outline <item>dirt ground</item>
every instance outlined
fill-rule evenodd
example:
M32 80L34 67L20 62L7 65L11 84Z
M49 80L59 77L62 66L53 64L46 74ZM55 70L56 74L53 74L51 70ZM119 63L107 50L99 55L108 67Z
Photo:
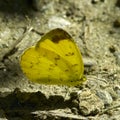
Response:
M36 2L31 0L1 0L0 3L0 119L3 120L48 120L89 120L119 120L120 116L120 4L119 0L36 0ZM75 40L79 47L83 56L83 60L85 65L85 75L87 79L83 86L71 87L66 86L48 85L42 85L35 83L30 82L23 74L21 70L19 65L20 57L24 50L39 41L42 35L54 28L62 28L71 34Z

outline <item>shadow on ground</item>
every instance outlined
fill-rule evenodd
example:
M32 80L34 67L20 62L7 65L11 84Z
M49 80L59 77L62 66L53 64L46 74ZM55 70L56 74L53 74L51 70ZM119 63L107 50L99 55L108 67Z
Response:
M32 6L32 2L34 1L30 0L0 0L0 11L5 13L6 15L9 14L9 15L12 14L18 14L21 15L19 14L24 15L28 14L33 10Z
M17 88L12 92L13 93L7 94L7 92L5 97L5 92L3 97L0 97L0 107L4 112L4 113L8 120L9 119L14 118L19 116L22 119L30 119L34 118L34 115L30 113L33 112L34 112L38 110L42 110L43 111L59 109L64 109L68 107L72 107L72 105L70 101L71 100L65 101L64 98L62 96L54 95L56 96L51 96L48 98L46 98L44 94L40 92L36 92L30 93L18 91L20 90Z

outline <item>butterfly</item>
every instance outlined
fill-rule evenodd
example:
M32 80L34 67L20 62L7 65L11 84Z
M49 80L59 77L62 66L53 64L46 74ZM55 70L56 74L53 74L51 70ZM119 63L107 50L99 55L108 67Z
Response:
M86 80L84 74L84 66L81 53L72 37L64 30L60 28L57 28L52 30L47 33L38 41L36 45L31 47L24 51L25 52L21 55L20 64L21 68L23 72L28 78L30 81L35 82L40 84L57 85L62 85L73 86L80 85Z

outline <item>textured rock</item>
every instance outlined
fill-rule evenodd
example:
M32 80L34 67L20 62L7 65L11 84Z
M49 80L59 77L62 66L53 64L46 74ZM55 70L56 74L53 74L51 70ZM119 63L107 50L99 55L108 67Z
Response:
M104 108L104 104L99 97L98 97L93 93L89 90L87 90L83 91L80 95L79 100L80 101L79 106L80 112L84 115L94 115L101 111L102 108Z
M98 94L99 98L101 98L101 99L104 103L106 105L110 105L113 101L113 100L110 94L108 94L110 93L104 90L97 90L97 96Z

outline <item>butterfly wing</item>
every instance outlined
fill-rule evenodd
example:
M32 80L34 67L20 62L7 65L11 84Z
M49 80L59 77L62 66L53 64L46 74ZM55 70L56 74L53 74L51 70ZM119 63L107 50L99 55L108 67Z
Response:
M77 85L82 83L84 79L83 80L83 76L84 68L81 54L76 45L74 41L70 35L66 32L64 30L60 29L57 28L49 32L44 36L41 39L37 44L34 48L34 46L25 51L21 58L21 66L23 71L29 79L35 82L42 84L55 84L60 85L58 84L67 85Z

